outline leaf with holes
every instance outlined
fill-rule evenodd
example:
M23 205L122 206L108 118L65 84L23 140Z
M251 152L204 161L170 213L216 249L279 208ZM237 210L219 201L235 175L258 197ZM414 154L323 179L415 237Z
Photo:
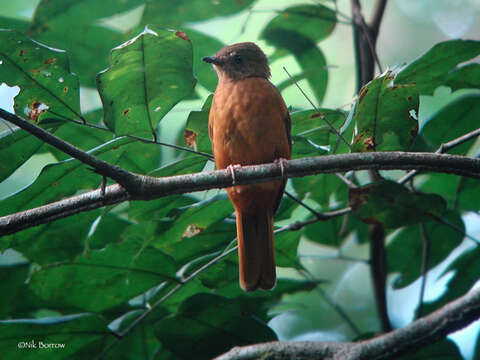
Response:
M51 48L34 41L17 31L0 29L0 82L4 82L10 86L20 86L20 92L15 98L14 106L15 114L39 124L46 119L64 120L69 119L81 119L79 95L79 82L77 76L70 72L69 61L64 51Z
M357 152L374 151L401 151L408 150L417 135L418 127L417 119L419 106L419 95L415 84L393 85L394 75L391 71L373 80L361 89L353 118L356 126L353 139L352 150Z
M407 225L430 221L441 218L446 209L446 203L444 199L437 195L414 192L410 192L407 188L393 181L381 181L349 190L349 201L350 205L353 209L354 214L364 222L371 224L379 223L388 228L396 228Z
M141 135L154 134L157 126L160 121L176 103L192 93L195 82L192 72L192 48L190 40L185 33L160 29L153 27L146 27L144 31L132 39L112 51L112 65L97 76L97 85L104 107L104 117L106 125L118 135Z

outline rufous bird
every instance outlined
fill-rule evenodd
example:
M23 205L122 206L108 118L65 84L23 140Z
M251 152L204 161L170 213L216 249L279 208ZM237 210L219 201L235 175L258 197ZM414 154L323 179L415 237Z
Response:
M267 57L257 45L251 42L246 42L224 47L214 56L202 58L205 62L213 64L218 77L218 84L214 94L209 117L209 134L217 169L229 168L235 183L234 170L237 166L261 164L279 161L281 166L284 160L291 157L290 117L285 103L276 87L269 81L270 73ZM239 267L239 285L247 292L260 288L265 290L273 288L276 282L276 274L274 254L273 222L274 214L278 208L285 188L286 179L226 188L229 197L235 208L238 245Z

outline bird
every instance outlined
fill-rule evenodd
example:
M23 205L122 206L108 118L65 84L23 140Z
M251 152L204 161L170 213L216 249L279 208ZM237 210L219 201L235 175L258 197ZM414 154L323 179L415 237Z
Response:
M244 291L249 292L257 289L270 290L276 285L276 273L274 251L273 222L275 213L278 208L284 192L287 178L284 176L279 180L245 185L235 185L235 170L240 166L279 162L284 175L284 162L291 158L291 121L287 107L278 89L269 81L270 71L268 60L264 52L254 42L243 42L223 47L213 56L204 57L203 61L212 64L218 79L209 114L208 127L209 135L212 145L212 151L217 169L230 169L234 185L225 189L235 209L238 246L239 268L239 284Z

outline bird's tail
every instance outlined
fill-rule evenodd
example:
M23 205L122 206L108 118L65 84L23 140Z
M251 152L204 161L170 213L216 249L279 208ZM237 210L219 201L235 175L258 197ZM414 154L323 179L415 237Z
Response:
M273 212L262 210L252 214L247 214L236 211L236 215L238 244L239 264L239 278L240 286L247 292L255 290L259 288L267 290L273 288L276 282L276 275L274 253L273 228Z

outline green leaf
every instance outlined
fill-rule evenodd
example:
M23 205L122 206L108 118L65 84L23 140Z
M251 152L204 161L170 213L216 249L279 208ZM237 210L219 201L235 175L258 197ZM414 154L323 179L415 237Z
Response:
M435 220L442 217L446 208L446 201L441 197L434 194L426 194L418 192L411 192L403 186L392 181L380 181L349 190L349 202L354 214L365 223L377 223L381 224L386 228L397 228L406 225Z
M307 156L312 156L325 154L329 152L333 153L336 144L337 136L326 123L327 120L335 129L340 129L345 119L344 114L340 111L325 109L319 109L319 112L310 110L297 112L291 114L292 124L292 158L299 158Z
M387 245L387 257L389 273L400 273L400 276L396 278L393 284L394 288L402 288L409 285L421 276L421 271L423 252L423 237L419 223L401 229L392 236ZM430 270L447 258L450 254L463 240L465 228L462 218L457 212L449 210L441 219L457 228L436 222L429 222L424 224L426 236L430 241L429 259L427 269Z
M403 151L408 150L417 135L418 127L417 119L419 106L419 95L415 84L393 85L394 76L390 71L386 74L373 80L362 88L355 110L353 119L356 125L352 147L353 151L361 152L368 151Z
M21 129L16 127L16 128L8 129L0 133L0 182L4 180L8 177L23 164L34 154L41 148L44 143L36 137ZM48 124L50 133L54 133L58 125Z
M476 95L472 94L456 100L446 106L440 110L430 118L421 130L419 138L412 147L412 151L424 151L429 152L436 151L442 144L454 139L478 128L478 120L480 116L480 95ZM449 153L465 155L475 139L474 139L449 150Z
M69 305L75 308L98 312L117 306L149 289L165 280L171 280L175 275L176 267L172 259L160 251L134 241L127 241L116 244L112 244L101 250L94 250L85 255L79 256L75 261L54 264L43 267L32 275L30 287L39 297L50 302L54 305Z
M170 254L176 258L181 255L173 251L178 243L182 242L185 237L189 237L208 228L209 226L222 220L233 212L233 208L226 195L222 194L214 197L208 200L202 201L173 211L169 214L170 219L158 222L158 227L156 231L157 237L155 241L152 245Z
M186 28L185 30L191 40L193 48L193 70L198 82L208 90L212 92L215 90L217 83L217 76L215 72L212 68L202 61L202 57L213 55L224 46L224 43L215 38L194 30L190 28Z
M145 135L154 133L159 122L172 107L182 99L192 93L195 82L192 72L192 47L190 41L183 32L179 32L163 30L156 27L146 27L144 31L126 43L116 48L112 52L111 66L97 76L97 85L104 107L105 113L104 117L106 125L118 135L128 134L135 135Z
M480 262L478 261L480 254L480 247L476 245L476 247L465 252L454 261L439 277L439 278L453 271L453 275L447 283L447 290L438 298L432 302L424 305L424 314L428 314L442 307L446 304L454 300L467 293L478 280L478 276L480 273Z
M426 359L445 360L460 360L464 359L461 354L460 351L455 342L449 339L444 339L440 341L423 348L419 349L414 352L411 352L407 355L397 358L399 360L422 360Z
M0 29L0 80L10 86L20 86L20 92L15 98L14 108L16 114L37 123L47 119L80 119L79 85L78 78L70 72L68 59L64 51L53 49L33 41L18 31Z
M8 246L18 251L33 262L41 264L72 259L84 251L90 226L99 215L99 210L79 214L42 225L38 227L31 228L1 238L0 243L4 247Z
M429 173L420 175L415 178L415 189L425 193L437 194L443 197L447 202L449 208L455 208L456 204L457 190L459 180L458 176L453 174L437 173Z
M101 349L102 344L105 338L112 336L104 319L97 315L91 314L78 314L51 318L31 319L17 319L0 321L0 341L5 347L2 351L2 357L6 359L12 359L17 358L20 352L22 359L37 359L44 354L51 360L61 359L74 358L74 355L86 347L90 348L91 353L98 353ZM41 344L57 344L64 346L60 348L40 348ZM25 348L19 348L19 346L25 346Z
M256 313L257 302L245 298L231 299L209 294L197 294L184 302L176 314L159 322L155 329L155 333L164 346L180 358L189 358L194 353L196 359L209 359L226 351L235 346L247 345L253 343L271 341L276 339L275 333L264 323L252 315ZM185 347L185 341L189 343L189 347Z
M94 23L90 24L78 23L77 21L66 18L62 18L56 21L52 19L40 27L34 29L29 32L29 36L38 41L60 49L64 49L68 52L72 71L79 76L81 85L94 88L96 84L96 75L108 66L111 49L125 41L125 35Z
M0 281L2 285L3 296L0 299L0 318L5 319L10 317L18 311L18 296L21 295L29 271L30 263L19 263L11 265L4 265L0 266Z
M127 11L143 4L143 0L104 0L100 2L93 0L75 0L67 2L60 0L41 0L38 4L35 10L34 16L31 23L31 30L45 26L45 24L50 22L61 23L71 23L84 24L93 23L94 20L111 16L121 12Z
M277 47L277 55L282 49L286 49L292 53L302 69L301 77L307 80L314 93L318 103L321 103L325 95L328 79L328 70L325 58L321 50L317 47L316 43L328 37L334 29L336 24L336 15L334 11L329 8L322 5L298 5L286 9L282 11L270 21L261 33L260 38L264 39L271 45ZM296 75L297 78L301 75ZM273 57L279 57L279 55Z
M178 27L181 24L201 21L217 17L231 15L248 8L255 0L226 0L211 2L206 2L203 0L179 0L177 1L152 1L146 3L146 7L143 13L142 24L151 23L156 23L162 26Z
M181 241L177 242L173 245L173 253L178 263L186 263L202 256L223 250L236 236L236 227L234 222L227 222L222 219L216 223L209 226L203 230L196 229L196 231L192 231L188 236L184 236Z
M301 232L299 231L285 231L274 235L275 249L275 257L276 265L282 267L292 267L299 268L299 261L297 257L297 253L298 245L300 240Z
M260 37L265 40L271 45L292 50L292 47L299 46L295 42L299 35L310 40L314 43L319 42L329 36L333 31L336 25L337 20L335 11L325 6L320 5L299 5L290 7L282 11L268 23L261 33Z
M477 212L480 208L480 183L478 179L469 178L463 177L458 178L458 184L456 196L456 204L458 208L464 210Z
M69 159L58 163L48 165L42 169L42 171L33 184L19 192L1 201L0 215L6 215L26 209L46 204L74 194L78 191L87 189L90 190L100 185L101 177L90 170L79 161L74 159ZM124 146L136 141L128 138L118 138L94 149L89 152L96 156L105 155L100 157L106 161L110 161L114 163L123 152L128 148Z
M213 97L213 95L209 95L205 101L202 107L201 111L192 111L189 113L187 121L184 132L184 138L186 143L197 151L208 153L212 154L212 149L210 140L209 136L208 123L210 109Z
M28 29L30 24L28 21L21 19L14 18L12 17L0 16L0 28L3 29L11 29L18 30L24 32ZM2 13L5 14L5 8L2 8Z
M324 208L328 208L331 202L338 204L346 204L348 196L348 188L335 174L320 174L319 175L296 178L292 179L292 183L297 193L302 198L306 196L315 201Z
M452 71L448 73L445 83L447 85L454 91L465 88L471 88L476 89L480 88L480 64L474 63L459 67Z
M294 112L290 114L292 127L291 131L292 135L303 135L316 129L325 131L326 134L332 134L332 136L337 137L331 131L326 121L333 125L339 131L345 120L345 112L338 110L323 108L317 110L309 110ZM323 145L329 144L328 137L327 138Z
M435 45L426 53L422 56L409 64L400 72L395 80L395 85L416 83L420 93L424 95L433 95L434 90L441 85L449 85L449 73L454 70L456 65L469 60L480 54L480 41L468 40L449 40Z

